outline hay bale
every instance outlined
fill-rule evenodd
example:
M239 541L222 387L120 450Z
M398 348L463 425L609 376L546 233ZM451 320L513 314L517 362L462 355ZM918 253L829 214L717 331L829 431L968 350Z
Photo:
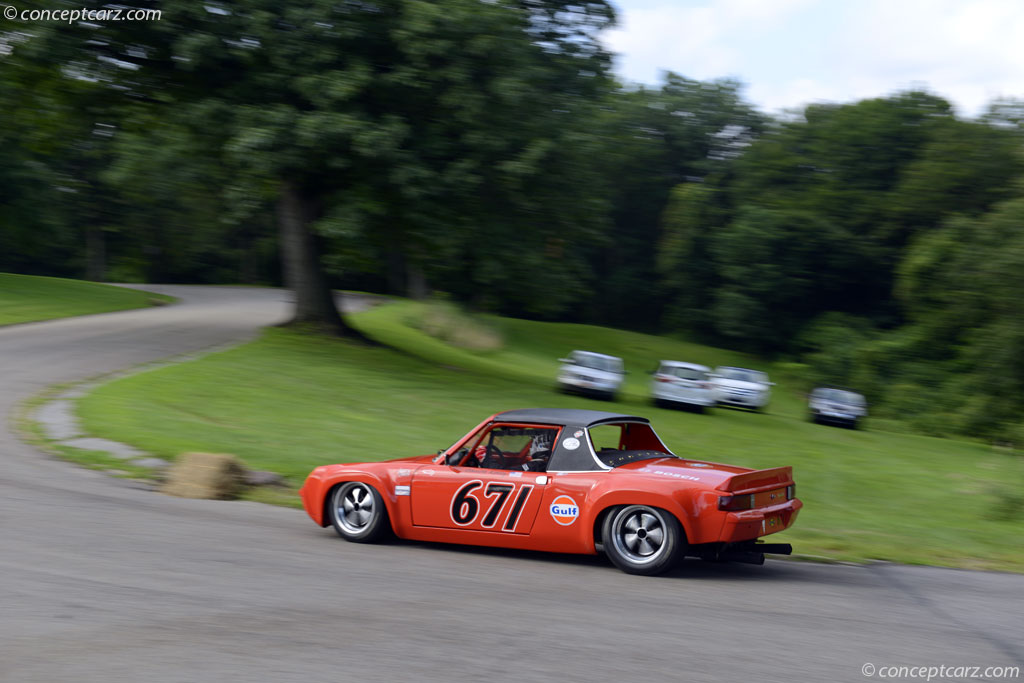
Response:
M185 453L180 456L169 470L166 482L160 489L162 493L178 497L227 500L236 498L244 487L246 470L238 458L229 454L205 453Z

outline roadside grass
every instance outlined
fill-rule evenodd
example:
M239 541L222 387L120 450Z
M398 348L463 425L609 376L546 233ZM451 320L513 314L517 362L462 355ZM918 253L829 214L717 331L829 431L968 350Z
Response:
M145 307L173 301L171 297L98 283L58 278L0 273L0 325L4 325Z
M486 315L477 316L477 327L484 326L503 341L502 345L486 350L475 350L464 345L449 344L426 332L424 322L436 315L437 304L397 300L385 306L379 306L351 317L352 323L364 332L387 345L437 365L457 368L534 384L545 387L554 387L559 361L575 348L623 357L627 372L620 400L648 404L650 375L660 360L681 360L710 366L731 365L751 367L769 372L774 382L785 377L784 366L772 364L746 354L697 344L670 337L661 337L590 325L540 322ZM775 391L769 412L794 415L803 414L805 401L795 394Z
M403 350L373 348L271 328L257 341L193 361L147 371L103 385L79 403L79 412L89 433L122 441L168 459L194 449L238 454L250 467L280 472L296 487L316 464L380 459L434 452L449 445L488 414L510 409L543 406L616 410L649 416L665 442L682 456L762 468L786 464L794 467L800 498L807 504L795 527L775 538L793 543L796 553L807 558L858 562L878 560L1024 572L1024 550L1017 541L1024 531L1024 511L1008 503L1024 484L1024 461L1017 455L980 444L881 431L855 431L811 424L804 420L802 398L781 381L768 414L720 408L703 415L651 407L645 397L646 375L633 373L621 401L609 403L555 393L552 382L558 357L576 347L624 355L629 366L647 369L661 358L772 367L737 354L684 342L595 327L488 318L504 339L502 348L484 353L448 346L407 323L418 304L399 302L354 316L362 330ZM297 504L291 492L253 493L268 502Z

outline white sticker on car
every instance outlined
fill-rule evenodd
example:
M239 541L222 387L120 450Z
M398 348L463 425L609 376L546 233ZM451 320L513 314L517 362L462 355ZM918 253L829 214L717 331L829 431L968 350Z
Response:
M580 445L580 441L576 438L566 438L562 443L563 447L568 450L576 450Z
M701 479L697 477L681 473L664 470L645 467L641 471L663 476L692 481L701 481Z

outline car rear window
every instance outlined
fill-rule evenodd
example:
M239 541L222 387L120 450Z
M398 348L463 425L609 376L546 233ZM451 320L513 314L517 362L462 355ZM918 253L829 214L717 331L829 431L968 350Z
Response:
M615 466L642 459L671 456L671 452L661 441L649 425L644 423L615 423L595 426L588 429L592 445L596 454L606 465ZM633 453L625 461L620 458L622 453Z
M609 372L622 373L622 363L620 359L581 354L577 354L574 358L576 364L586 368Z
M668 367L662 369L662 373L683 379L694 380L705 380L707 377L705 372L691 368L681 367Z

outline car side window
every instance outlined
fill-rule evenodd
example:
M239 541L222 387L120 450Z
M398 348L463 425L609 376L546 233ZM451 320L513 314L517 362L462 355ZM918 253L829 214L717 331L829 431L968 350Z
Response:
M472 454L481 468L507 470L545 471L551 454L558 428L554 427L525 427L506 425L495 425L482 436L474 447Z

